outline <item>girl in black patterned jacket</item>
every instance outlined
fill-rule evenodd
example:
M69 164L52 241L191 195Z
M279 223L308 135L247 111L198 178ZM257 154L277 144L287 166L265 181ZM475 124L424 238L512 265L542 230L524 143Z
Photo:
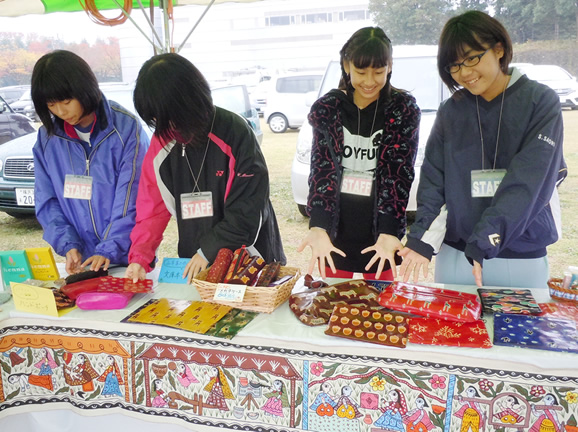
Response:
M380 27L366 27L355 32L341 50L342 77L339 88L329 92L314 103L308 118L313 128L313 136L308 211L311 217L309 233L297 250L302 251L308 246L313 250L308 273L313 272L317 260L322 277L353 277L353 273L364 273L364 278L391 280L396 275L395 264L398 250L402 248L400 240L405 233L406 223L405 212L414 175L413 167L418 145L418 130L421 114L413 96L391 86L392 60L391 42Z

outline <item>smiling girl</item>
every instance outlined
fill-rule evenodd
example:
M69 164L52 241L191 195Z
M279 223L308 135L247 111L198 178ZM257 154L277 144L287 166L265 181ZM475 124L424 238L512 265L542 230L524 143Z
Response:
M341 50L342 76L339 89L332 90L315 102L308 117L313 129L309 198L307 209L311 217L309 233L297 250L303 251L308 245L313 253L308 267L311 274L317 262L321 276L350 278L356 273L363 273L366 279L392 280L396 273L395 256L406 228L406 209L414 173L413 167L418 145L418 130L421 114L413 96L392 86L390 82L393 67L391 42L380 27L366 27L355 32Z
M566 176L566 168L563 158L563 124L559 98L552 89L529 79L515 68L508 68L512 57L512 44L506 29L495 19L480 11L470 11L448 20L441 34L438 55L438 67L441 78L454 94L441 105L427 144L417 197L418 207L415 224L411 228L406 246L400 253L404 259L400 272L406 282L412 274L417 283L420 271L427 277L429 260L436 254L435 282L450 284L503 286L507 287L546 288L549 273L546 247L560 237L560 209L556 187Z

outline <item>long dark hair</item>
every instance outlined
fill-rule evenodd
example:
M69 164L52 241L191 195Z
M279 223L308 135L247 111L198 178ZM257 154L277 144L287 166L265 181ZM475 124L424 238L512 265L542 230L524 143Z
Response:
M498 20L481 11L469 11L448 20L443 29L439 40L438 61L438 70L442 80L453 93L461 87L444 68L448 65L464 57L464 50L466 46L477 51L485 51L488 47L493 48L500 42L505 52L500 60L500 68L504 74L508 74L508 68L513 56L512 42L506 29Z
M175 53L167 53L153 57L144 63L138 75L134 92L134 105L139 114L146 124L155 129L155 135L166 141L174 139L185 144L200 145L205 141L210 128L210 120L213 116L215 110L212 99L209 85L203 75L189 60Z
M41 57L36 63L33 70L31 82L31 95L37 114L49 134L53 136L56 122L63 128L63 120L52 114L48 108L48 103L64 101L70 99L77 99L83 108L83 116L95 112L102 128L107 127L107 121L102 104L102 96L97 79L87 62L77 55L69 51L61 50L55 50Z
M352 35L342 48L340 52L340 59L342 76L339 85L339 89L346 90L348 94L353 94L354 90L349 75L345 72L344 65L345 62L352 62L355 67L359 69L363 69L369 67L377 68L390 67L385 87L380 92L388 98L390 97L392 87L390 81L391 77L392 55L392 47L390 39L380 27L366 27L358 30Z

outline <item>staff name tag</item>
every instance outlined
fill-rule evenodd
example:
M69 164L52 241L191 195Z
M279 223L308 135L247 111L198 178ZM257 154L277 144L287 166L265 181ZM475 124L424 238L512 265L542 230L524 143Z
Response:
M63 194L64 198L77 199L90 200L92 195L92 177L88 176L72 175L70 174L65 176L64 190Z
M196 192L185 194L181 194L181 213L182 219L190 219L206 217L213 217L212 192L208 192Z
M364 172L345 170L342 182L341 192L355 195L364 196L370 196L372 188L373 182L373 174L368 172Z
M482 197L493 197L500 184L507 172L504 168L499 170L471 170L471 195L473 198Z

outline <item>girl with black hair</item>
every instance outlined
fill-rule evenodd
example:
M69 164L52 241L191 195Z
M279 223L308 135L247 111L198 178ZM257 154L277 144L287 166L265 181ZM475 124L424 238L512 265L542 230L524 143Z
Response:
M561 234L560 207L556 186L564 179L567 173L563 157L563 122L559 98L551 88L529 79L517 69L508 67L513 55L511 40L506 30L498 20L480 11L469 11L448 20L439 39L438 69L443 82L455 93L441 105L427 143L417 196L418 208L415 222L411 228L406 246L400 253L404 259L400 272L406 282L412 274L416 283L421 270L427 278L429 261L436 253L435 282L447 284L536 288L546 288L549 275L547 246L557 241Z
M339 89L332 90L315 102L308 117L313 129L313 138L311 158L310 187L307 210L311 217L309 233L297 250L302 252L308 245L312 252L309 268L311 274L317 262L322 277L337 277L350 278L356 273L364 273L364 278L391 280L396 274L396 252L402 248L400 240L405 235L406 221L406 208L414 175L414 163L418 145L418 131L421 114L414 97L404 91L391 87L392 64L392 43L380 27L366 27L355 32L341 50L342 76Z
M44 230L44 238L58 254L66 257L66 270L69 274L78 272L90 265L91 270L108 269L110 264L128 265L129 236L135 222L136 200L141 167L149 140L136 116L115 102L107 100L100 90L97 80L89 65L80 56L68 51L58 50L45 55L38 60L32 73L31 92L36 111L43 125L39 130L37 140L33 150L35 175L35 198L36 216Z
M214 261L220 248L238 249L244 245L252 256L260 256L268 262L278 261L284 264L286 260L274 211L269 198L268 170L255 135L247 121L238 115L213 105L209 85L198 69L185 58L173 53L154 56L143 64L138 76L134 94L135 107L145 122L155 129L150 148L145 158L137 202L137 222L131 234L132 245L129 256L130 263L125 276L134 280L143 279L155 264L155 254L171 216L176 218L179 236L178 257L190 258L183 275L189 281Z

